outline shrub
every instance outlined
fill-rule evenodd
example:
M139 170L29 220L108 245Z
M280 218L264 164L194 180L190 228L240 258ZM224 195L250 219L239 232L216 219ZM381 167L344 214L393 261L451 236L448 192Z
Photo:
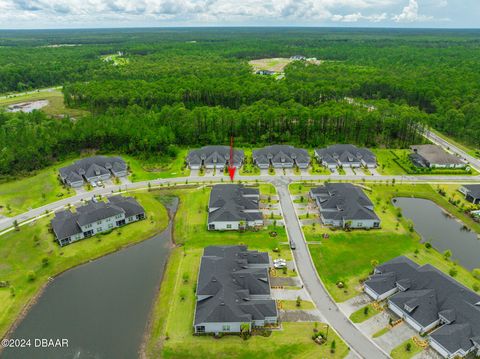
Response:
M405 348L407 352L410 352L411 350L412 345L411 344L409 341L408 343L407 343Z
M428 249L432 248L432 246L430 242L425 242L424 246L425 246L426 249Z
M42 259L42 266L45 267L49 265L49 258L45 257L43 258Z
M333 340L330 347L330 351L332 354L335 353L336 348L336 344L335 340Z
M29 271L27 275L28 282L29 281L34 281L36 278L36 273L33 271Z
M455 268L451 268L449 271L450 276L454 277L458 274L458 270Z

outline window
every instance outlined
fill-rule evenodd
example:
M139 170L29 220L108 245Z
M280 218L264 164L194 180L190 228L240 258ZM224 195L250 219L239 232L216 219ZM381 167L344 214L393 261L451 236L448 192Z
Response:
M230 325L223 325L222 327L222 331L226 332L230 331Z
M99 221L97 221L97 225L99 225L103 222L101 220Z
M197 333L205 333L205 326L197 326L196 329Z
M380 224L379 222L374 222L374 226L373 224L374 228L378 228Z
M231 224L227 224L226 227L227 229L231 229L232 227L232 225Z

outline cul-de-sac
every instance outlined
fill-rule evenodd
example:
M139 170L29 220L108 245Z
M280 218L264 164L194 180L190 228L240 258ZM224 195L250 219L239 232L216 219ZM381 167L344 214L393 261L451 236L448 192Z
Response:
M174 358L406 358L425 359L480 357L480 84L478 30L314 28L163 28L0 31L0 338L0 358ZM28 344L43 341L66 345L38 346Z

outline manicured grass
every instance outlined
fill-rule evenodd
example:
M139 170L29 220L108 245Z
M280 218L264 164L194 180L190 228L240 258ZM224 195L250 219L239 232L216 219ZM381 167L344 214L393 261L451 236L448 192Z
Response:
M366 278L373 268L372 261L384 262L405 253L413 253L417 241L409 234L400 235L371 231L369 232L356 232L332 234L329 239L316 239L321 241L320 245L310 245L309 248L316 268L323 282L336 301L344 301L358 294L360 290L360 280ZM338 281L344 283L344 288L337 288ZM307 233L307 240L312 240Z
M363 322L379 313L380 313L380 311L376 309L370 304L368 304L368 305L362 308L361 308L350 315L350 320L354 323L359 323Z
M240 169L239 173L243 176L255 176L260 175L260 168L253 164L252 151L254 151L250 148L246 148L248 149L244 149L244 154L245 156L244 163Z
M148 216L146 220L131 224L104 235L100 235L77 242L62 248L55 242L53 234L49 232L49 225L52 215L25 226L21 227L20 231L12 231L0 237L0 280L10 282L10 288L0 288L0 337L2 337L18 316L22 309L48 280L51 277L79 264L117 250L127 245L147 239L166 228L168 221L167 211L162 204L160 194L155 195L143 192L133 194L144 207ZM29 273L34 273L35 280L28 280ZM44 258L48 259L48 265L43 264ZM11 293L13 289L15 296Z
M434 190L432 186L424 184L410 185L385 185L373 184L370 195L375 203L377 195L387 208L385 213L376 211L383 221L381 230L343 232L329 232L329 238L325 240L321 234L325 231L317 225L315 229L311 226L304 227L304 231L307 241L318 241L322 244L310 244L310 251L315 265L322 280L333 297L337 301L344 301L358 294L361 289L361 280L366 279L376 262L381 263L404 254L420 264L429 263L448 274L454 265L457 271L456 280L470 288L479 283L468 270L450 261L446 261L441 254L432 248L428 250L421 244L418 234L411 232L409 224L404 217L393 217L393 206L389 202L393 197L412 196L429 199L435 202L462 220L478 232L478 224L462 213ZM399 223L399 229L391 223L384 222L393 218ZM344 283L344 288L337 287L338 282Z
M179 195L180 203L175 222L175 242L183 246L174 249L168 263L159 297L155 305L152 319L151 334L146 347L147 357L158 358L203 358L207 357L228 358L263 358L277 356L289 358L326 357L344 357L348 351L344 343L336 336L329 337L329 343L321 346L315 344L311 338L313 331L314 323L282 323L283 329L272 333L270 337L254 336L246 341L234 335L216 339L209 336L192 336L192 326L195 303L195 289L199 266L204 247L210 245L230 245L244 243L251 249L269 251L270 255L291 259L291 253L287 245L280 245L280 242L287 242L284 228L276 228L278 235L272 238L267 229L256 232L249 231L242 233L234 231L216 232L206 230L207 206L210 189L205 186L198 189L173 190L169 193ZM336 341L336 352L331 355L330 350L331 339ZM281 249L279 254L272 251L277 247ZM189 278L187 282L183 281L184 276Z
M423 351L423 348L419 347L412 339L408 339L408 340L398 346L392 350L391 354L390 354L393 359L406 359L411 358L417 354ZM407 350L407 345L410 344L410 350Z
M318 162L316 158L314 158L313 153L313 152L312 150L311 156L312 160L311 161L311 165L309 169L309 173L313 175L329 175L331 174L330 170L329 170Z
M407 149L399 149L395 150L389 149L372 149L372 151L376 156L378 165L377 170L380 174L387 175L403 175L407 173L395 160L395 155L400 157L404 155L408 155L410 151Z
M64 187L58 179L58 168L64 166L66 162L49 167L34 174L30 177L21 178L2 183L0 181L0 215L14 216L24 212L32 208L40 207L41 206L75 194L74 190Z
M387 327L381 329L372 335L372 338L377 338L387 333L391 330L391 328L387 326Z
M87 110L67 108L64 103L64 98L63 94L60 89L56 89L49 92L46 91L42 92L36 92L31 94L23 95L16 95L12 94L11 97L5 99L3 98L0 99L0 107L6 107L10 105L15 104L32 101L47 100L49 101L49 104L41 109L39 110L49 115L54 116L58 116L67 115L75 118L83 116L88 114Z
M285 310L308 310L315 309L315 305L313 302L309 301L301 300L300 302L300 306L297 305L297 301L295 300L281 300L279 304L279 308Z
M146 181L161 178L186 177L190 175L190 169L185 164L185 159L188 153L188 149L181 149L175 158L166 157L162 158L154 158L146 160L141 160L141 159L126 155L120 155L128 164L131 172L130 179L133 182Z

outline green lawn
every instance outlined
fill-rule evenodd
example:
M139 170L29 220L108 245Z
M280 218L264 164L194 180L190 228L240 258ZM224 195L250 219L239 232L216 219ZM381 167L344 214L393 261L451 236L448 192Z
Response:
M403 217L398 218L394 216L395 210L390 203L391 198L398 196L414 196L432 200L462 220L478 233L479 225L462 213L454 206L436 192L432 186L424 184L410 185L386 185L372 184L372 191L369 195L375 203L378 196L381 207L386 206L385 212L376 210L383 222L381 230L342 232L344 231L330 231L328 240L321 235L326 231L317 225L314 230L312 226L303 227L307 241L319 242L322 244L310 244L310 251L318 272L330 293L336 301L344 301L358 294L361 289L361 280L366 279L372 268L372 261L381 263L404 254L420 264L430 263L447 274L454 265L458 272L454 278L471 289L478 282L466 269L450 261L446 261L440 253L433 249L427 250L416 233L410 231L407 220ZM344 288L338 288L337 282L343 282ZM397 230L396 222L400 223Z
M43 92L36 92L31 94L23 95L16 95L12 94L10 98L4 99L5 98L0 99L0 107L6 107L10 105L24 102L44 100L48 100L49 104L41 109L41 111L49 115L54 116L58 116L67 115L73 117L80 117L88 114L87 110L67 108L64 103L64 99L63 94L59 88L50 92L45 91Z
M372 304L368 304L368 305L362 308L361 308L350 315L350 320L354 323L359 323L363 322L381 312L372 306Z
M74 190L64 187L58 179L58 168L64 166L67 162L61 162L63 163L52 166L40 171L30 177L21 178L2 183L0 181L0 214L11 216L17 215L26 211L75 194Z
M329 175L332 173L328 169L319 163L318 164L318 160L313 156L313 151L311 154L312 161L311 159L311 165L309 169L309 173L313 175Z
M372 151L376 156L378 165L377 170L380 174L387 175L403 175L407 173L399 164L395 162L396 156L402 156L410 154L410 150L406 149L398 149L394 150L390 149L372 149Z
M416 344L415 343L412 339L408 339L408 340L401 344L397 347L392 350L391 354L390 354L393 359L406 359L411 358L417 354L423 351L423 349ZM407 350L407 345L410 344L410 348L411 349Z
M2 337L18 316L22 309L51 277L77 265L119 249L127 245L147 239L166 228L168 221L167 211L161 203L161 194L153 194L142 192L133 194L145 208L148 216L146 220L131 224L104 235L100 235L60 248L49 231L49 223L52 215L25 226L21 227L20 231L12 231L0 237L0 281L6 281L10 282L10 288L0 288L0 337ZM27 278L30 272L34 273L35 278L32 282ZM48 258L48 265L43 265L43 258ZM10 291L14 291L14 297Z
M252 151L254 151L250 148L246 148L248 149L244 149L244 153L245 157L244 163L240 169L239 171L240 175L245 176L255 176L260 175L260 168L253 164Z
M372 335L372 338L377 338L385 334L391 330L392 329L388 326L386 327L381 329Z
M281 300L280 303L280 308L284 310L308 310L315 309L315 304L311 301L300 300L300 305L298 306L296 300Z
M190 170L185 163L185 159L188 153L188 149L181 149L175 158L154 158L147 160L141 160L141 159L126 155L120 155L127 162L132 173L130 176L130 180L134 182L145 181L161 178L186 177L190 175Z
M276 228L277 236L272 238L269 233L271 229L265 229L257 232L249 231L242 233L234 231L216 232L206 230L207 206L210 190L207 186L198 189L178 190L171 190L171 194L179 195L180 203L175 222L175 242L181 246L174 249L169 261L158 300L155 305L150 336L147 345L147 357L158 358L203 358L207 357L228 358L263 358L277 356L288 358L333 357L344 357L347 353L347 348L339 338L335 336L336 348L335 354L330 353L330 344L319 346L312 341L313 323L283 323L283 329L275 332L269 337L254 336L245 342L237 336L226 336L219 340L208 336L192 336L192 329L195 301L195 288L200 262L204 247L210 245L221 245L246 244L251 249L269 251L270 255L290 259L291 253L288 246L279 244L287 241L284 228ZM270 186L262 186L261 191L271 191ZM280 248L280 252L273 252L276 248ZM188 281L183 280L188 276Z

